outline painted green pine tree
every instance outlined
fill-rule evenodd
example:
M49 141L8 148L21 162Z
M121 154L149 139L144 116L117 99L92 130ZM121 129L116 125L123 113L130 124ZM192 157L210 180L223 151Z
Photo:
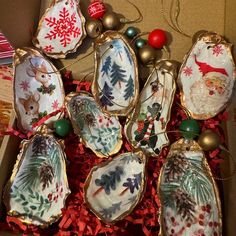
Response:
M133 97L134 93L134 85L133 80L130 74L130 77L126 85L124 98L126 99L124 100L127 100L132 97Z
M125 73L127 72L120 67L122 66L120 66L114 62L112 66L111 75L110 75L112 79L111 82L111 83L114 87L118 82L120 89L121 87L121 82L126 82L126 80L124 78L126 77Z
M107 110L107 106L113 106L112 99L114 99L114 97L112 95L112 88L108 86L110 85L106 84L108 83L106 82L105 81L104 86L100 94L101 96L100 101L103 107L105 107Z
M107 174L103 174L100 179L96 179L95 182L95 184L101 187L96 191L94 192L93 196L96 196L100 191L104 190L107 195L109 195L111 191L111 190L115 190L117 186L116 185L117 183L121 181L121 177L124 173L123 167L117 165L114 171L109 171L109 173Z
M104 74L108 75L109 70L110 72L111 64L111 58L109 55L105 60L105 62L101 70L101 72L103 72L102 76L104 76Z

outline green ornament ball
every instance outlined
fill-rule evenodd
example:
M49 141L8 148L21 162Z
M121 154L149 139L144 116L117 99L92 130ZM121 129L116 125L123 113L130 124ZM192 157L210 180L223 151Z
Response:
M187 119L182 121L179 127L179 130L184 138L187 139L193 139L197 137L198 135L199 137L200 131L200 127L197 121L193 119Z
M145 44L146 46L146 40L139 38L141 39L137 39L135 42L135 47L138 49L142 48Z
M70 121L66 119L62 118L64 119L57 120L54 124L55 132L58 136L62 137L66 137L70 132L72 128L71 125Z
M133 39L138 33L138 32L137 28L130 26L132 27L128 27L125 32L125 34L128 38Z

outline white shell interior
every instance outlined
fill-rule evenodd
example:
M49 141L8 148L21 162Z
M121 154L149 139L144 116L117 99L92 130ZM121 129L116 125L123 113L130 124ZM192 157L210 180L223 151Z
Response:
M78 6L78 0L56 0L56 4L52 5L42 18L40 22L39 29L36 46L44 51L44 53L50 56L57 58L65 57L68 52L74 51L84 36L83 23L81 19L81 14L80 10ZM54 54L62 54L60 55L52 55Z
M165 132L167 124L169 120L172 103L176 88L175 82L172 74L165 72L160 69L154 69L141 93L138 104L139 108L139 112L134 118L135 110L132 114L130 118L131 122L125 125L125 129L127 138L131 144L135 147L140 147L143 151L152 155L153 156L157 155L165 145L167 145L169 142L168 138ZM161 106L160 110L157 112L154 108L157 104ZM158 89L156 92L153 92L152 87L157 85ZM139 131L139 124L140 122L142 127ZM153 111L149 113L148 107ZM144 144L141 142L146 140L148 141ZM126 132L129 126L130 132ZM150 141L154 143L150 145ZM139 134L143 132L142 136ZM145 126L149 126L146 129Z
M229 47L223 44L206 43L203 39L198 41L186 59L180 71L179 77L179 81L183 89L184 106L193 113L195 118L206 119L214 116L222 110L230 99L233 90L235 78L235 67ZM196 62L196 60L201 63L200 67Z
M96 103L93 97L88 96L84 95L77 95L72 97L69 103L68 108L70 112L73 123L75 129L79 129L79 133L84 142L86 146L90 148L97 154L102 157L111 155L118 152L120 148L122 143L121 138L121 126L117 118L103 113Z
M96 77L98 86L99 93L99 97L101 104L108 112L117 111L121 111L128 108L135 97L137 91L136 84L136 80L137 76L133 58L131 53L125 42L121 38L117 38L109 41L99 46L99 49L97 53L97 57L100 61L98 65L97 73ZM112 45L112 48L109 47Z
M30 142L25 150L23 150L23 156L21 157L22 163L17 167L19 168L11 186L11 190L9 202L10 209L7 209L18 214L21 219L29 223L36 225L44 225L48 223L53 223L61 214L61 210L65 204L65 200L70 191L68 187L67 179L65 169L65 162L64 155L60 146L53 137L49 137L38 135L36 135ZM40 173L44 172L45 176L50 172L45 163L49 164L53 169L53 179L49 182L43 190L43 184L40 178ZM42 152L41 155L34 155L33 146L41 147Z
M167 167L168 165L168 161L164 164L160 181L160 189L162 209L163 224L162 226L166 235L171 236L173 232L179 232L179 235L221 235L221 214L216 193L213 184L213 179L209 178L210 172L206 173L206 167L203 169L205 165L204 160L205 158L203 152L199 151L184 151L185 159L188 164L182 165L176 162L179 168L183 170L177 174L177 172L171 174ZM185 201L181 208L177 208L177 200L170 200L170 196L175 196L176 194L174 191L177 187L191 196L192 201L195 202L193 209L191 218L188 221L188 214L184 217L184 211L188 212L188 200L186 200L184 196L178 196ZM184 203L185 205L186 209L184 209ZM179 178L177 181L177 175Z
M24 131L28 131L32 130L32 124L43 116L57 110L63 106L64 102L64 91L62 83L60 73L45 74L49 72L53 72L57 69L53 65L46 60L44 58L40 53L30 53L21 64L16 65L15 70L14 82L15 100L15 110L17 110L18 120L20 128ZM44 123L49 123L58 119L59 114L52 117Z
M145 163L139 161L139 156L136 154L126 153L116 157L110 161L106 162L106 164L102 166L95 167L91 172L86 182L87 188L85 191L85 197L86 201L89 205L90 209L101 219L106 222L112 222L125 217L129 212L139 201L142 195L144 187ZM96 184L97 180L102 178L102 176L106 175L113 178L111 173L117 170L117 166L124 173L120 175L119 179L116 175L117 181L113 182L114 186L110 188L110 192L111 193L107 194L104 189ZM134 178L135 174L140 176L138 188L134 188L133 193L127 188L122 185L130 178L130 183L134 184L135 179Z

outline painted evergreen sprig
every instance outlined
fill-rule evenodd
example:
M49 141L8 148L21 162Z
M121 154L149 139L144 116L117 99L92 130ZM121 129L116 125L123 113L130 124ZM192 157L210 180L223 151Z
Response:
M129 191L133 194L136 188L138 190L140 188L142 181L142 172L138 173L140 174L133 174L134 178L127 178L127 182L123 183L123 186L126 187L119 195L121 196L125 194L126 191L131 190Z
M100 213L104 218L109 220L110 219L111 219L113 214L114 214L121 209L120 208L122 202L117 202L119 203L112 204L112 206L104 209L100 211Z
M111 191L111 190L115 190L117 186L116 185L117 183L121 181L121 177L124 173L123 168L119 166L116 166L114 171L109 171L109 173L107 174L103 174L101 177L101 179L96 179L95 182L96 186L100 186L100 188L96 191L94 192L93 196L95 196L103 190L104 190L107 195L109 195Z

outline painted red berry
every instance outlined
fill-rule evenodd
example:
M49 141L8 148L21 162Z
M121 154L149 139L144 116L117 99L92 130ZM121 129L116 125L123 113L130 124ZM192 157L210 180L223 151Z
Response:
M159 29L156 29L151 32L150 33L148 37L148 41L149 45L150 45L154 48L160 49L163 48L163 47L166 43L167 39L166 34L163 30Z
M173 217L171 217L171 221L174 222L175 222L175 218Z
M200 214L199 217L200 219L204 219L204 215L202 214Z
M213 222L209 222L209 227L212 227L213 226Z
M203 226L204 224L204 222L200 220L199 223L199 225Z
M94 2L90 3L90 5L88 7L88 13L91 18L95 19L99 19L103 17L106 11L106 7L104 3L103 2L99 0L95 0Z
M216 222L214 222L214 227L217 227L218 225L218 223Z
M187 223L187 227L191 228L189 227L191 227L191 223Z
M171 233L174 234L175 232L175 230L173 229L171 229Z
M214 232L213 236L214 234L214 236L218 236L217 232Z
M206 207L204 206L201 207L202 211L206 211Z
M49 201L53 200L52 199L52 193L49 193L48 196Z

